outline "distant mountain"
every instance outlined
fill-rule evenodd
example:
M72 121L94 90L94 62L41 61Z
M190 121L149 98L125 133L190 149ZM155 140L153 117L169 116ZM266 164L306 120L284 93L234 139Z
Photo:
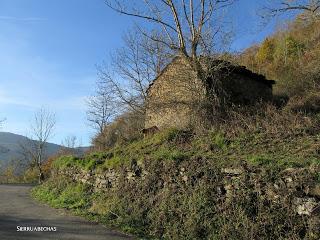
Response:
M21 151L21 145L25 145L29 142L30 144L30 139L24 136L7 132L0 132L0 169L5 166L6 166L9 161L15 159L21 159L22 156ZM63 146L57 144L49 143L48 143L46 147L46 155L49 156L53 155L59 152L63 147ZM81 148L77 148L77 149L80 154L85 152L89 148L87 147L79 147Z

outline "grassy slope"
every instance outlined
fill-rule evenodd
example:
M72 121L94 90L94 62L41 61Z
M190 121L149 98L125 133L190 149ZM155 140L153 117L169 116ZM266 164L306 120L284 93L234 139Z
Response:
M36 199L49 203L53 207L67 208L90 218L121 229L126 232L142 236L153 236L167 238L219 238L237 239L229 231L243 235L244 240L251 231L261 232L255 224L267 222L280 221L280 223L272 223L275 227L271 235L258 236L262 239L267 236L279 238L288 227L282 223L282 218L291 218L299 224L293 226L292 234L296 234L301 224L296 218L285 214L278 216L279 208L273 212L267 208L269 221L256 219L252 221L244 211L242 205L235 207L234 211L240 211L236 216L232 212L220 214L216 220L213 214L210 218L213 222L217 221L218 227L222 231L211 230L218 228L206 219L207 212L214 211L209 207L218 204L210 202L212 189L216 183L209 183L192 186L191 191L185 190L179 194L175 192L161 192L150 179L145 182L134 185L124 185L117 190L105 193L92 193L90 188L80 183L74 183L63 177L59 179L50 179L43 185L33 190L33 194ZM159 178L179 165L190 166L190 173L195 173L201 169L216 168L241 165L245 161L248 165L258 166L268 169L272 172L278 172L289 167L306 167L312 165L320 165L319 153L320 149L320 135L315 132L311 134L299 128L286 131L278 131L277 135L260 129L233 136L229 136L227 131L211 131L201 135L194 135L190 132L171 129L142 140L115 147L106 152L92 153L84 158L78 158L70 156L61 157L54 162L53 168L61 168L76 167L87 170L104 171L109 168L120 168L130 165L131 161L155 163L150 170L152 178ZM182 211L188 211L196 211L193 215L183 217L188 220L183 223L183 228L178 222L182 220L171 215L173 210ZM244 222L247 226L246 231L234 229L234 221ZM206 226L206 235L200 235L198 227L191 228L188 224ZM166 211L164 222L150 222ZM243 192L243 196L247 196L248 192ZM204 210L196 209L203 206ZM318 173L318 180L320 182L320 174ZM241 197L238 201L242 204ZM181 232L175 230L181 228ZM251 205L245 207L251 208Z
M319 156L320 144L320 135L310 135L302 133L286 134L281 137L263 133L264 132L256 132L249 135L245 135L232 138L228 138L223 132L216 132L212 131L205 135L193 136L190 132L171 129L148 138L125 145L115 147L105 152L93 153L81 159L71 156L62 157L54 162L54 167L59 168L74 166L84 169L89 170L94 168L99 171L103 171L109 168L116 168L121 166L130 164L132 160L143 161L146 159L167 161L172 160L177 161L200 157L208 159L222 166L235 166L244 161L254 165L268 165L281 168L294 167L303 167L312 164L320 164Z

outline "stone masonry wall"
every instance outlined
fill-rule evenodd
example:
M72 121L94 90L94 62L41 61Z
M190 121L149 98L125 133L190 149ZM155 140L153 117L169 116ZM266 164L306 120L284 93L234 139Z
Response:
M150 86L147 93L148 94L145 121L145 128L156 126L160 129L171 127L184 128L198 120L198 115L203 109L201 107L206 97L206 90L204 85L190 65L185 59L180 57L174 59L172 63L167 66L160 75ZM215 72L222 83L223 90L230 96L230 100L235 103L254 103L260 100L271 100L272 96L272 87L239 73L232 73L232 68L230 73L223 69L220 73L218 67Z
M145 129L156 125L158 128L175 127L182 128L190 124L190 118L194 111L191 106L205 96L205 91L201 83L188 63L182 58L176 58L174 64L168 65L166 70L160 75L149 90L148 95L145 124Z
M242 167L236 168L223 168L219 170L223 178L222 182L216 186L217 190L226 201L232 201L233 196L237 196L237 192L240 191L243 186L254 185L254 193L259 195L275 203L287 200L290 195L292 199L291 203L297 214L301 215L312 216L318 221L320 227L320 182L309 177L320 171L319 167L315 168L289 168L281 172L276 178L271 181L265 181L266 171L262 168L253 168L249 169ZM58 170L53 170L52 177L58 175L62 175L72 179L73 181L90 185L96 191L105 191L118 187L119 182L121 175L127 182L134 181L142 181L151 174L144 169L144 166L133 164L132 166L121 170L109 169L103 172L98 172L90 170L80 170L76 168L69 168ZM191 169L190 170L185 166L175 170L175 174L166 177L158 176L161 183L162 188L176 186L180 184L190 187L190 183L195 180L195 176L190 175Z

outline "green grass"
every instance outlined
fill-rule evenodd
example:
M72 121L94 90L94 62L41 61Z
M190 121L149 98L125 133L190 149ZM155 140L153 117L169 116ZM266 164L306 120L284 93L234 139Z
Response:
M37 187L32 190L32 195L40 201L48 203L53 207L58 208L77 209L75 210L83 209L90 205L88 190L88 186L84 185L85 184L71 182L70 180L62 177L57 180L51 179L45 183Z
M231 206L225 201L221 201L221 197L216 190L218 186L225 184L220 168L225 167L237 167L245 162L256 169L263 169L260 181L267 183L280 179L282 170L291 167L320 166L319 153L320 145L319 135L297 134L275 136L259 131L247 135L243 134L233 137L222 131L211 131L201 135L195 135L187 131L170 129L152 136L120 146L116 146L108 151L91 153L83 158L64 156L58 159L53 163L53 167L61 169L74 168L102 172L110 168L118 170L127 170L134 161L142 164L148 173L142 181L127 182L122 174L119 181L120 185L102 192L93 192L91 188L81 183L76 183L62 176L52 179L33 189L32 194L37 200L48 203L55 208L66 208L91 220L98 221L107 225L138 236L146 237L150 236L159 239L240 239L248 239L255 233L255 239L283 239L288 230L294 236L304 229L304 220L292 211L286 201L287 197L293 198L290 192L286 193L282 203L266 202L266 198L256 194L254 179L246 178L237 178L237 184L247 187L239 189L233 197ZM320 182L320 172L307 173L303 178L308 178L308 182L313 181ZM187 186L181 179L179 171L183 166L190 181ZM162 188L163 181L169 181L174 179L175 187ZM259 231L267 228L269 232ZM259 214L255 214L258 208ZM302 181L301 186L306 183Z
M85 217L89 220L99 222L106 225L110 228L116 228L121 231L138 235L142 235L143 230L138 228L138 224L135 228L128 216L119 219L117 213L120 214L123 212L123 207L126 206L118 196L112 194L108 195L100 192L92 192L89 186L81 183L76 183L62 176L58 176L57 178L48 180L41 185L34 187L31 192L32 197L40 202L48 204L54 208L62 208L70 210L74 214Z
M195 136L185 131L170 129L144 139L113 148L108 151L91 153L83 158L79 158L72 156L62 156L53 163L53 167L62 169L72 167L87 170L95 169L98 171L104 171L109 168L119 168L123 166L129 166L133 160L141 163L146 160L180 161L197 158L204 158L209 159L223 166L234 166L244 161L255 166L276 167L282 168L308 166L312 164L320 165L319 154L320 150L319 135L313 135L278 136L274 137L260 132L248 135L243 135L233 138L229 138L222 132L213 131L201 136Z
M104 159L100 156L104 156L104 153L100 153L98 154L91 154L87 156L84 158L79 158L71 155L63 156L54 161L52 167L55 168L63 169L67 168L72 167L78 168L86 170L91 170L97 166L103 163L104 163Z

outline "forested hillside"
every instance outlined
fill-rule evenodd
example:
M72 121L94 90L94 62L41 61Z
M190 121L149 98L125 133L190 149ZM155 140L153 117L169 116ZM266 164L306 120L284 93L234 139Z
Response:
M316 94L320 86L320 21L316 19L307 21L298 16L295 20L276 32L275 34L265 39L261 44L253 46L245 50L240 56L240 63L252 70L266 75L269 79L273 79L277 81L275 88L275 93L290 96L288 97Z

